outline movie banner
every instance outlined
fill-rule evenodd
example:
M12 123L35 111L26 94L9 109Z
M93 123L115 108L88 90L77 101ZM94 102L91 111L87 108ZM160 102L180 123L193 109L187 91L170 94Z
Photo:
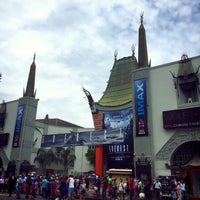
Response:
M92 146L99 145L103 145L107 144L120 143L124 142L125 134L125 133L122 129L116 128L118 129L106 130L94 131L80 132L76 132L57 134L52 134L44 135L42 136L41 147L56 147L75 146L82 146L86 145L89 146L94 145Z
M134 82L135 98L135 103L136 121L136 136L146 136L148 135L147 122L147 106L146 108L147 102L146 84L146 80L138 80Z
M19 106L17 112L17 116L16 121L15 128L13 136L13 147L16 148L14 147L19 147L20 135L22 123L24 110L24 106Z
M104 113L104 126L105 130L113 130L117 128L121 128L123 130L124 134L124 141L125 142L121 143L116 142L105 146L104 148L106 153L108 164L108 168L130 168L132 164L133 146L133 110L131 109L127 109L125 110L116 111L108 112Z

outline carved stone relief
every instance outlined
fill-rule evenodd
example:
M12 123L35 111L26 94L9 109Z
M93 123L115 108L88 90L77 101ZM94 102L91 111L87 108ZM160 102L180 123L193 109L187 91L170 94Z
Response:
M182 129L180 130L176 130L172 136L165 144L156 155L156 159L161 160L170 160L170 157L177 148L181 145L187 142L194 141L200 141L200 129L186 129L182 130Z

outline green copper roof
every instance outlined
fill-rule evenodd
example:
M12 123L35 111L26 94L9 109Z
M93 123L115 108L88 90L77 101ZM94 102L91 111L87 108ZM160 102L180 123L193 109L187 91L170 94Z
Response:
M129 56L131 57L127 57L117 60L115 60L110 76L107 87L103 95L99 101L98 102L99 105L106 106L119 106L127 103L131 101L132 101L133 95L133 88L132 75L133 71L137 68L137 61L135 57Z

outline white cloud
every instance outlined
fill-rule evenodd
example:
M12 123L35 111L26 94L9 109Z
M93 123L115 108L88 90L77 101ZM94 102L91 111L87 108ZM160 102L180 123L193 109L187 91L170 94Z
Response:
M72 1L60 0L50 0L36 1L17 0L13 1L7 0L0 9L1 24L0 29L0 51L1 55L0 64L0 71L3 75L0 93L2 100L10 101L21 97L26 86L30 66L33 58L33 55L36 51L36 80L37 98L39 98L38 110L37 114L38 118L44 118L47 113L50 118L55 117L86 127L92 127L93 123L88 103L82 91L82 85L90 91L95 101L100 99L106 86L114 60L114 50L118 48L118 58L131 55L131 45L135 45L137 57L138 39L138 30L140 23L140 13L144 10L144 24L146 31L148 52L149 58L153 66L178 60L181 58L182 53L187 53L189 57L199 55L200 51L198 42L200 41L199 10L200 9L198 1L194 1L186 0L182 1L176 0L172 1L164 0L138 0L134 1L128 0L121 1L111 0L94 1L90 0L76 0Z

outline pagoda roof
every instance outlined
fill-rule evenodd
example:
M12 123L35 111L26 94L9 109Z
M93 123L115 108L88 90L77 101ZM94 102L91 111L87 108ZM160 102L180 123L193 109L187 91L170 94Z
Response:
M107 86L105 91L103 95L99 101L96 103L102 106L111 106L109 107L123 105L132 101L133 95L133 86L132 75L134 70L137 69L137 61L135 57L133 56L128 56L130 57L125 57L121 59L116 59L113 65Z

